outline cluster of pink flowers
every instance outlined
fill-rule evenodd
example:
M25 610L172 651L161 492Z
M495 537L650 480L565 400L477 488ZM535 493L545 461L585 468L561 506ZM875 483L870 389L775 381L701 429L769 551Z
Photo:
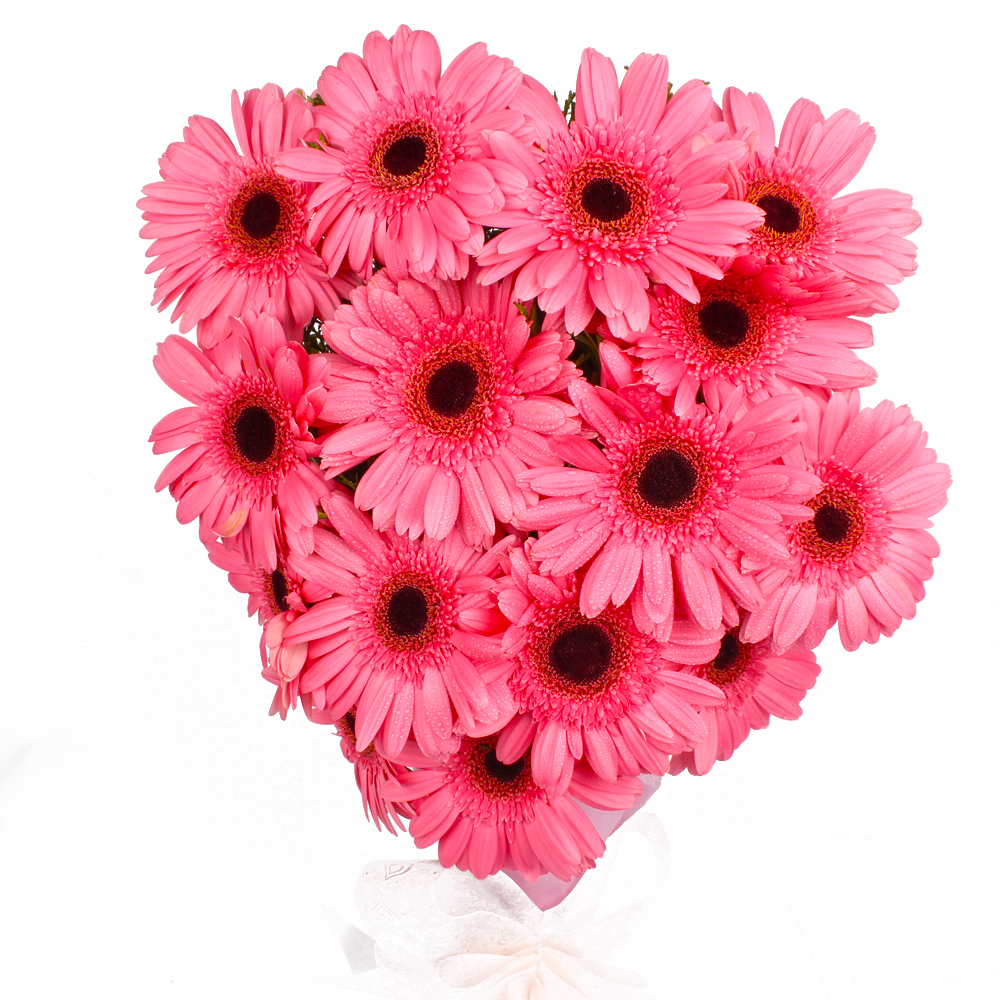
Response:
M889 635L914 614L938 551L927 519L945 505L949 476L906 406L862 407L858 392L877 376L854 352L873 343L868 317L897 307L892 287L915 270L911 198L886 188L840 194L866 160L875 131L848 109L828 117L804 98L790 109L778 138L765 100L730 87L719 105L701 80L672 88L665 56L640 54L620 80L610 59L588 48L565 108L543 86L477 42L443 68L434 36L402 26L390 39L377 32L323 71L312 94L269 86L233 98L235 143L215 121L194 116L140 200L160 310L172 303L181 333L160 343L154 364L162 379L189 402L153 428L154 452L176 452L155 484L175 497L180 522L198 521L201 540L262 623L263 676L275 686L272 714L295 709L338 732L371 819L481 878L505 868L569 879L593 866L605 847L585 809L628 810L642 790L639 775L704 774L774 716L793 720L820 671L812 650L833 627L849 651Z

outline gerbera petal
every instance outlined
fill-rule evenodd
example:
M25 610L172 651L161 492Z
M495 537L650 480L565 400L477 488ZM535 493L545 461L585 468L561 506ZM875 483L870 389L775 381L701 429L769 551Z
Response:
M424 513L424 523L427 534L432 538L443 538L451 531L457 519L461 497L461 487L457 477L453 473L439 468L427 489Z
M621 112L619 88L616 70L611 59L602 55L592 48L586 48L583 53L577 79L576 94L576 118L583 124L591 127L617 118Z
M668 88L668 61L665 56L640 53L629 65L621 84L621 113L624 120L639 132L651 130L661 119L666 109Z
M721 607L718 584L712 571L700 563L688 552L684 552L674 561L679 573L679 580L687 608L702 627L710 629L718 626L721 620Z

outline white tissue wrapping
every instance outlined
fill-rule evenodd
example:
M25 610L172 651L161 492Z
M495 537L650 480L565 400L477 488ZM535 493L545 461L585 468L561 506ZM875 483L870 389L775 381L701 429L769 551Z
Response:
M663 890L669 855L663 827L655 816L643 813L630 819L609 841L606 854L562 903L542 911L504 873L478 880L470 874L429 861L372 862L365 867L356 887L357 907L368 933L344 922L340 940L354 975L337 983L338 988L391 1000L644 1000L651 997L641 976L605 963L608 956L628 939L652 899Z

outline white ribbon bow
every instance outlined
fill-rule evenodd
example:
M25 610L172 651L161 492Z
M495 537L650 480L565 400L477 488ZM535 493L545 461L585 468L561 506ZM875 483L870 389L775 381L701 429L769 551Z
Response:
M562 903L542 912L504 873L478 881L471 874L424 861L374 862L366 866L355 889L358 908L369 934L345 923L340 937L354 975L337 986L392 1000L643 1000L650 996L641 976L606 964L606 958L627 939L650 901L662 889L668 862L667 840L658 819L648 813L634 817L609 841L607 854Z

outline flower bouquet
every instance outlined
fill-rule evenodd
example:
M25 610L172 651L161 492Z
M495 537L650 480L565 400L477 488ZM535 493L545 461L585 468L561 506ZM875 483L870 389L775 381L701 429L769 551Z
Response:
M566 102L477 42L444 67L433 35L403 26L326 67L312 93L269 86L233 98L234 139L214 121L194 115L140 200L159 310L171 305L180 331L158 346L156 372L190 404L161 419L151 434L155 453L177 452L155 483L175 497L179 522L198 521L201 542L261 622L263 675L274 687L272 714L295 711L337 732L369 818L482 881L505 870L543 908L557 903L604 852L607 836L669 774L704 774L775 717L794 720L820 671L813 650L833 627L848 651L890 635L914 614L938 551L927 519L945 505L949 476L906 406L862 407L859 394L877 375L855 352L873 341L870 317L898 307L892 287L916 270L911 198L888 188L839 194L862 167L876 134L848 109L826 118L812 101L796 101L779 133L763 97L729 87L718 104L700 79L673 88L665 56L640 54L620 79L610 59L588 48Z

